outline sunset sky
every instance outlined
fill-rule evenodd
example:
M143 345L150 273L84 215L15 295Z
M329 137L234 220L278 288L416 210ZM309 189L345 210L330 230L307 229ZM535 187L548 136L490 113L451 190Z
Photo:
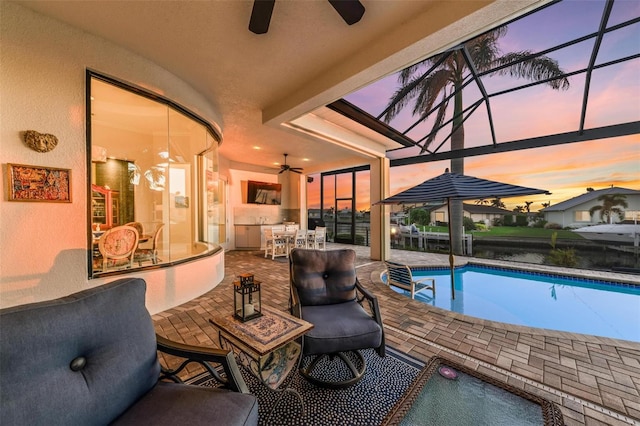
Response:
M503 200L509 210L533 200L532 211L538 211L544 201L555 204L586 192L586 188L602 189L615 186L640 190L640 134L629 136L465 158L465 174L478 177L547 190L553 194ZM498 143L552 134L575 131L579 128L582 103L585 93L586 73L569 77L570 88L564 91L552 90L546 84L492 97L491 108ZM501 53L525 51L539 52L597 31L605 2L601 0L583 1L565 0L510 24L506 35L498 40ZM640 120L640 59L636 58L594 70L590 82L585 129ZM640 54L640 22L604 35L595 66L617 59ZM384 110L398 85L397 76L390 75L344 98L376 117ZM392 168L390 175L391 195L443 173L449 165L449 160ZM588 66L595 39L590 39L548 54L566 72L581 70ZM491 143L486 107L482 106L465 123L465 147L483 146ZM617 0L608 22L608 27L640 16L640 2ZM483 83L490 94L526 82L508 77L483 77ZM416 120L411 114L412 103L389 124L402 132ZM479 88L473 84L465 88L463 94L465 108L480 97ZM426 134L431 127L430 120L406 134L416 140ZM450 132L450 125L440 133L432 149ZM401 151L387 153L390 158L405 157ZM442 151L449 150L448 142L442 146ZM358 211L367 207L358 205Z
M575 143L551 147L465 158L465 174L482 178L548 190L552 195L538 195L521 198L508 198L503 200L509 211L517 205L524 205L523 201L532 201L531 210L536 211L542 208L541 203L548 202L555 204L586 192L586 188L602 189L613 186L640 190L640 134L627 137ZM395 167L391 169L390 178L391 187L390 192L394 194L440 174L449 166L449 160L410 166Z

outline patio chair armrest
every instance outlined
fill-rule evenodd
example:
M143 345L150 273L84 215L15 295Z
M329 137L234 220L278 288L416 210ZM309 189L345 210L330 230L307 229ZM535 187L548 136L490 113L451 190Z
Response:
M292 315L298 318L302 318L301 306L299 296L294 286L290 286L290 292L289 307L291 315Z
M377 299L375 295L368 290L369 289L364 288L357 278L355 284L357 291L361 293L366 299L371 300Z
M246 393L250 393L241 374L232 352L228 350L191 345L173 341L156 334L157 348L160 352L186 359L178 368L171 370L161 366L161 378L165 378L177 382L183 382L177 376L188 364L194 362L201 365L217 380L222 383L224 387L237 392ZM226 377L222 377L215 368L208 363L213 363L220 364L224 371Z
M385 357L385 349L384 328L380 310L377 298L375 295L365 288L362 285L356 277L356 283L355 283L357 291L361 293L363 297L361 298L357 298L357 300L361 305L365 298L368 302L372 317L380 327L382 331L382 343L380 347L375 349L381 357Z

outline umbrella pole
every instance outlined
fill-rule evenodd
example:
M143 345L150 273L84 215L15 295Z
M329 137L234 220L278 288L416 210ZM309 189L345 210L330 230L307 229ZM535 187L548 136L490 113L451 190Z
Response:
M449 258L451 278L451 285L452 299L455 299L455 284L454 267L455 269L454 262L455 264L454 258L452 241L452 228L451 221L452 223L451 211L450 198L447 198L448 219L449 237Z

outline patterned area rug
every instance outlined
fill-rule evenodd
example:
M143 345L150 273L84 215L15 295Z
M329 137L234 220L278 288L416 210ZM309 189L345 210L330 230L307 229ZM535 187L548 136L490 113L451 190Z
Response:
M262 385L259 380L245 369L241 368L242 375L251 393L257 396L259 403L259 425L305 426L344 426L348 425L359 426L370 426L380 424L390 410L417 376L424 364L391 348L387 348L387 356L381 359L374 350L361 351L368 366L365 376L360 382L350 388L335 390L319 388L309 383L294 371L281 387L292 389L300 395L304 402L304 412L300 412L300 401L293 392L275 392ZM215 382L206 373L190 379L187 383L205 386L215 386ZM338 379L343 374L339 369L334 369Z

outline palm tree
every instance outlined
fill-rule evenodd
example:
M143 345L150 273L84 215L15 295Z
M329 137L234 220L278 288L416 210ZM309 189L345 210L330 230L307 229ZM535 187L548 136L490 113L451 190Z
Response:
M598 197L597 200L603 203L600 205L594 206L588 210L592 218L596 211L600 211L600 219L603 220L606 218L606 222L611 223L613 214L617 214L620 220L624 220L624 210L618 207L628 208L628 204L626 201L626 196L621 194L603 194Z
M491 206L504 209L506 206L502 200L501 201L500 197L497 197L491 201Z
M481 205L485 205L489 204L489 201L486 199L482 198L475 201L475 204Z
M471 59L478 73L489 72L489 75L508 75L518 78L524 78L534 81L543 81L555 90L569 89L569 82L555 60L545 56L533 56L531 51L512 52L502 55L497 41L507 33L507 26L502 26L476 37L453 50L425 60L402 70L397 78L400 86L391 98L385 111L380 117L388 123L401 112L409 103L413 102L413 116L420 116L419 122L425 121L433 111L437 114L431 131L423 144L421 154L425 151L434 140L444 121L450 100L454 98L451 144L451 151L464 149L463 101L462 92L469 69L465 54ZM462 254L462 242L461 238L463 209L461 200L451 201L452 238L454 253ZM451 158L451 172L464 174L464 158ZM441 95L440 103L434 108Z
M525 208L527 213L530 213L530 208L533 203L533 201L525 201Z

